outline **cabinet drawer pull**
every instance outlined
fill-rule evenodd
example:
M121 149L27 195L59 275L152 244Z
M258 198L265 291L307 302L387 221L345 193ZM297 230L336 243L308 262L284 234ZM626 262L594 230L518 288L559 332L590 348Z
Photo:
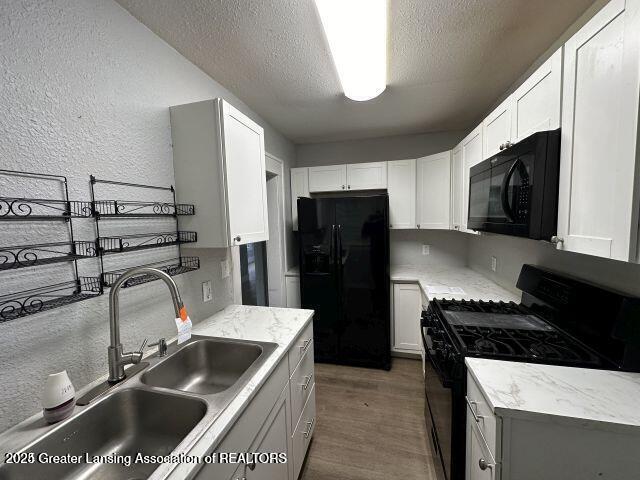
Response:
M469 400L468 396L465 396L466 403L476 422L479 423L481 419L484 419L484 416L480 415L477 414L472 405L476 405L477 407L477 402Z
M490 463L486 463L488 462L484 458L480 458L478 464L481 471L487 470L487 468L492 469L494 465Z
M241 240L241 236L236 236L234 240L237 242L240 242Z
M305 422L308 426L304 433L304 438L308 438L310 435L313 428L314 422L315 422L315 418L314 417L311 421Z
M309 374L311 375L305 376L305 382L299 385L302 387L302 390L307 390L308 387L312 380L313 376L313 374Z
M307 339L309 340L304 340L302 345L299 346L301 353L305 351L312 341L312 339Z

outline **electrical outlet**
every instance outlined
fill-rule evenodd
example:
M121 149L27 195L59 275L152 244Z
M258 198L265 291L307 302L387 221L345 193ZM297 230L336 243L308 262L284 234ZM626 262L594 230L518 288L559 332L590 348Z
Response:
M213 300L212 282L213 281L209 280L207 281L202 283L202 296L203 302L209 302Z
M221 275L222 279L224 279L230 276L230 266L229 261L230 260L226 259L220 262L221 268Z
M422 246L422 254L425 255L429 255L430 253L430 245L424 244Z
M494 256L492 256L491 259L491 270L495 272L497 271L497 258Z

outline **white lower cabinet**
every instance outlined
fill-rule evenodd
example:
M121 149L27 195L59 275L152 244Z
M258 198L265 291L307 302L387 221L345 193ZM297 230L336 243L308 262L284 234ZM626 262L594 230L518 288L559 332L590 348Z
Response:
M627 480L639 478L640 464L638 457L640 450L640 438L634 429L625 429L614 423L597 425L589 421L581 422L571 418L552 415L537 415L526 416L527 410L518 410L512 415L504 415L494 412L472 375L468 373L467 382L466 480L567 480L590 479Z
M222 440L213 450L217 455L247 453L286 454L286 463L264 463L265 458L257 457L257 461L251 461L244 463L215 463L207 464L193 477L199 480L223 479L236 480L296 480L303 465L316 421L315 404L315 386L313 352L313 332L312 325L308 325L298 338Z
M393 343L392 347L395 352L417 353L421 352L420 318L422 310L422 298L420 288L416 283L393 283L393 297L392 301L393 317Z

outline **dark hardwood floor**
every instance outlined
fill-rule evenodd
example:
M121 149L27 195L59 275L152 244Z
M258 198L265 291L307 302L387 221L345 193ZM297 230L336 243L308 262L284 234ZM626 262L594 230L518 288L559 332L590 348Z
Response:
M317 424L306 464L299 479L303 480L435 480L435 474L424 419L424 393L421 363L416 360L394 358L391 372L324 364L315 364L317 415Z

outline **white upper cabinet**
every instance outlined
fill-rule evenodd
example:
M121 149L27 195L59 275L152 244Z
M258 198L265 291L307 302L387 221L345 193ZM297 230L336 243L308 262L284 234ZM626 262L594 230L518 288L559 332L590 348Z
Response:
M291 168L291 200L292 218L293 230L298 231L298 223L297 200L300 197L309 197L309 169L305 167L299 168Z
M457 230L461 229L463 213L463 153L462 144L460 144L452 150L451 186L451 215L452 229Z
M416 229L416 159L410 159L408 160L400 160L388 162L388 182L389 206L389 220L391 229Z
M512 139L511 135L512 119L512 95L504 101L492 112L487 116L483 122L483 159L491 157L509 145Z
M347 165L347 190L387 189L387 162L371 162L365 163L351 164Z
M174 160L174 169L179 202L196 204L196 216L179 217L181 229L198 231L198 241L194 246L204 248L218 248L268 240L268 216L267 212L264 133L261 127L221 98L171 107L170 111Z
M637 146L640 87L639 77L640 0L612 0L564 45L564 59L560 188L558 226L559 248L575 252L626 261L637 260L636 242L638 233L639 185L637 169Z
M451 151L445 152L417 159L417 228L422 229L450 229L451 171Z
M347 165L329 165L331 166L309 167L308 171L309 177L309 192L322 192L346 190L347 184Z
M232 244L237 245L252 243L268 240L268 225L264 136L264 131L261 127L228 103L222 101L223 141L223 149L227 194L229 232Z
M469 190L470 168L480 163L483 159L483 125L481 124L465 137L461 143L462 149L462 165L463 169L462 178L462 217L460 230L466 232L473 232L467 228L467 224L469 211Z
M517 89L512 96L511 105L512 111L511 115L512 123L510 132L513 143L517 143L535 132L549 130L554 130L560 127L561 98L562 88L562 48L560 48Z

